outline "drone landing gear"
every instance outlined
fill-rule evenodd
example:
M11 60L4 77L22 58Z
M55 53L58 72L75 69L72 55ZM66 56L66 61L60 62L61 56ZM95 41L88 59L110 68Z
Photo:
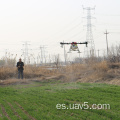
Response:
M78 53L81 53L78 48L78 50L71 50L71 49L66 53L72 53L72 51L78 51Z
M70 49L67 53L72 53Z

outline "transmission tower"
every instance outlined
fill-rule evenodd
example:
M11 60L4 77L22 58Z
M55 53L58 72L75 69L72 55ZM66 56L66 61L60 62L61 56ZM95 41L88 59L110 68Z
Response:
M41 46L40 46L41 58L41 64L46 63L46 53L45 49L46 49L45 45Z
M29 56L28 49L29 51L28 46L29 45L31 44L28 44L28 41L25 41L23 45L24 48L22 49L23 51L24 59L24 63L27 64L29 63Z
M89 44L88 48L85 49L85 51L87 54L88 57L89 55L90 53L90 56L95 56L95 46L93 38L92 28L93 26L91 22L91 19L95 19L95 18L91 16L91 11L96 9L95 8L94 6L94 8L88 7L84 8L83 6L83 10L86 10L87 12L87 17L84 17L87 19L87 23L86 27L87 25L86 39L86 40Z

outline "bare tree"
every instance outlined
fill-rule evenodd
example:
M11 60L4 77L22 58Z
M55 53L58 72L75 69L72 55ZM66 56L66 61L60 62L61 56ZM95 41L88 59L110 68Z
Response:
M60 64L60 60L59 53L58 55L54 55L54 63L57 69L59 68Z

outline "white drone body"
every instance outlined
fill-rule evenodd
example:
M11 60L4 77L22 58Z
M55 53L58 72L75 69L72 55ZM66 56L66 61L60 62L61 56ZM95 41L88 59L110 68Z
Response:
M79 54L80 52L80 51L76 42L72 42L68 53L70 53L72 51L78 51Z

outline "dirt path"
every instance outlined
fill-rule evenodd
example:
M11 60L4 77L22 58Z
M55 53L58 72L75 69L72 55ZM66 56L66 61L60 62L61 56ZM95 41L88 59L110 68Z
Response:
M15 116L17 116L20 120L24 120L20 117L22 116L19 116L19 115L16 111L12 105L13 104L11 104L8 102L7 101L8 104L11 108Z
M33 82L47 82L45 83L52 81L56 82L56 81L60 80L64 83L76 82L87 83L103 83L116 85L120 85L120 77L116 78L105 78L101 77L97 78L94 78L94 76L89 76L89 73L88 75L84 74L80 76L80 78L75 79L75 81L66 80L66 78L63 77L65 76L59 75L53 76L47 77L49 76L41 78L27 79L20 80L16 79L0 80L0 86L5 87L11 85L24 85L33 84ZM64 78L64 80L62 79Z
M25 109L24 111L24 109L19 103L15 102L16 105L28 116L30 120L37 120L35 118L30 115L29 114Z
M11 119L7 113L3 105L0 104L2 111L2 113L9 119L7 120L11 120Z
M0 112L0 119L2 119L2 114Z

